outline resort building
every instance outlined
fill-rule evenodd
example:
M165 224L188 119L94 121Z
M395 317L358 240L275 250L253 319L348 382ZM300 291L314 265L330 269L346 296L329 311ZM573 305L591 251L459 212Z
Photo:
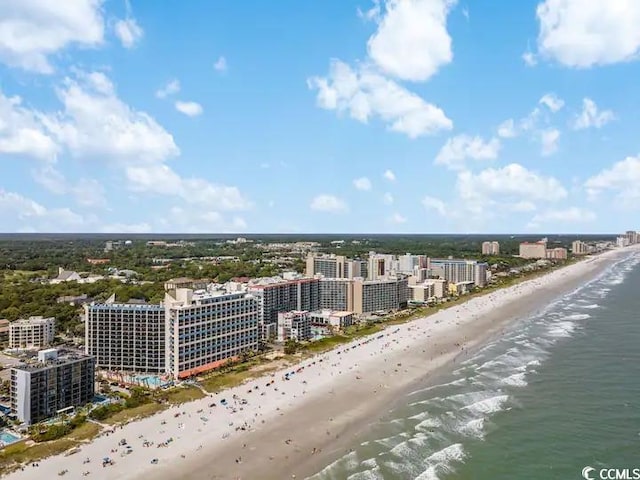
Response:
M164 287L165 291L172 291L181 288L193 289L194 290L206 289L210 282L206 279L195 279L184 277L179 278L171 279L164 283Z
M11 408L21 422L30 425L70 411L91 401L95 394L95 361L93 357L63 352L53 349L38 352L38 361L19 365L11 368Z
M27 319L22 319L12 322L9 326L9 349L40 349L48 346L53 343L55 332L55 320L53 317L47 318L40 316L33 316Z
M57 284L74 281L79 282L82 280L80 274L74 271L68 271L61 267L58 268L58 273L57 277L49 281L50 284Z
M340 311L353 311L353 280L340 278L321 278L319 283L320 287L320 303L319 308Z
M398 256L397 267L397 272L400 273L410 275L414 274L414 272L422 270L427 271L430 267L430 259L425 255L413 255L407 252L407 254Z
M559 248L547 249L546 254L547 254L546 258L548 259L559 260L566 260L568 257L568 253L566 248L565 248L557 247Z
M248 285L247 291L259 300L260 319L263 324L277 323L279 312L297 311L310 311L320 309L320 278L301 278L286 280L279 277L259 278Z
M368 275L366 278L369 280L375 280L388 277L398 271L398 262L393 254L380 254L370 251L368 261Z
M306 262L306 274L308 277L312 277L316 275L321 275L330 278L348 278L346 274L347 273L346 264L348 259L344 256L338 256L333 254L329 255L320 255L313 253L309 253Z
M589 245L582 241L578 240L572 242L572 251L573 255L585 255L591 253L592 249Z
M259 338L259 302L254 295L243 293L228 293L221 291L200 293L189 289L176 289L175 294L165 294L166 339L167 345L165 364L166 371L177 379L186 378L218 367L230 360L238 359L243 353L258 349Z
M165 306L154 304L129 304L115 303L113 296L107 303L85 305L85 353L94 357L98 368L114 371L128 371L144 373L160 374L165 372L166 343Z
M499 242L495 241L486 241L482 243L482 254L485 255L495 256L500 254L500 249Z
M407 306L409 293L408 282L408 277L400 275L396 277L374 280L366 280L359 278L353 280L353 309L346 309L358 314L363 314L381 311L387 311L396 310Z
M443 279L429 279L414 285L409 285L410 293L410 300L420 303L425 303L435 299L440 299L446 297L448 293L448 282Z
M547 250L547 241L539 241L537 242L524 242L520 243L519 248L519 257L526 259L543 259L547 258L546 250Z
M277 331L277 338L278 342L285 342L289 340L304 341L311 339L311 320L308 312L304 311L278 312Z
M325 309L320 311L310 313L311 325L324 325L333 327L333 328L341 330L350 326L353 324L353 312L345 311L334 311Z
M474 282L477 287L485 287L487 280L487 273L488 267L487 263L470 260L440 259L431 259L431 272L434 277L439 277L446 280L450 283L467 282Z

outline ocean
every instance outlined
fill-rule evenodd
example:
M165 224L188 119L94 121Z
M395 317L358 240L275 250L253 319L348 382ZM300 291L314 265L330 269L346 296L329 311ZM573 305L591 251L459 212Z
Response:
M632 255L614 263L595 279L529 317L516 320L501 336L457 362L455 370L399 399L396 407L368 430L365 437L348 453L310 478L314 480L435 480L581 479L583 467L604 468L640 468L640 298L640 255Z

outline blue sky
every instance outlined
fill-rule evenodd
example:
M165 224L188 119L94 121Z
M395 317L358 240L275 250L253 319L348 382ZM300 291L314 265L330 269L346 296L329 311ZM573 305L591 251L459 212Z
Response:
M640 3L623 0L523 0L516 2L481 2L477 0L348 0L317 2L282 0L276 2L212 1L33 0L0 4L0 231L91 232L340 232L431 233L460 232L527 233L546 232L581 233L616 232L637 227L640 204L640 161L637 130L640 107Z

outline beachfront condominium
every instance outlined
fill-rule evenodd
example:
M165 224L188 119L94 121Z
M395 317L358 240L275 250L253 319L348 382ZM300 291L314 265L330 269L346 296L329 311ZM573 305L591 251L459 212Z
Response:
M338 311L353 311L353 280L341 278L320 278L320 308Z
M301 311L313 311L320 308L320 278L296 278L288 280L278 277L267 277L258 279L249 283L246 290L258 299L260 320L261 324L275 324L278 319L278 313L296 310Z
M593 249L586 243L582 241L578 240L572 242L572 254L575 255L585 255L591 253Z
M519 248L519 257L526 259L545 259L547 256L546 252L547 248L547 242L543 240L536 242L524 242L520 243Z
M487 280L487 271L488 267L487 263L470 260L444 259L431 259L431 271L433 276L442 278L446 280L450 283L468 282L472 282L479 287L485 287Z
M413 255L409 253L403 255L399 255L397 261L397 272L402 274L413 275L417 271L424 270L428 270L430 267L430 259L425 255Z
M291 311L278 313L277 330L277 340L280 342L285 342L289 340L300 341L311 340L311 320L308 311Z
M67 413L75 407L81 406L91 401L95 394L95 359L90 356L60 352L55 349L50 349L38 352L38 361L17 365L11 368L11 404L12 410L20 421L28 425L34 424L63 413Z
M195 292L190 289L176 289L173 294L165 293L166 342L167 346L165 364L166 371L177 379L187 378L210 370L222 365L230 360L236 360L244 353L257 350L259 339L259 303L255 296L245 293L227 293L223 291L207 292Z
M357 314L364 314L374 312L396 310L407 306L409 294L408 281L408 277L399 274L398 276L375 280L367 280L360 278L353 279L353 306L352 310Z
M349 260L347 257L333 254L323 254L309 253L306 260L306 268L305 272L307 277L311 277L318 275L329 278L352 278L362 276L367 277L367 262L360 260Z
M486 241L482 243L482 255L487 255L492 256L499 255L500 251L500 249L499 242L495 241Z
M409 285L410 292L409 294L410 300L421 303L425 303L435 299L440 299L446 297L448 293L448 282L443 279L428 279L421 283Z
M166 342L165 321L165 309L163 305L155 304L135 304L115 303L113 295L106 303L85 305L85 352L95 357L98 368L114 371L127 371L156 374L165 373Z
M369 252L368 263L368 275L366 278L370 280L375 280L387 277L398 271L398 262L395 255L387 254L381 254L374 252Z
M556 247L558 248L547 249L546 252L546 257L547 259L558 260L566 260L568 257L568 252L566 248L560 247Z
M22 319L12 322L9 327L9 348L14 349L38 349L46 347L53 344L55 333L55 320L53 317L45 318L41 316L33 316L26 319Z

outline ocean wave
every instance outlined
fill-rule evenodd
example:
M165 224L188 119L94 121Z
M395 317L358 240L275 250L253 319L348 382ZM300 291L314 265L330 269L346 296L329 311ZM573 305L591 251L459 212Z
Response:
M552 324L547 332L548 335L555 338L571 337L573 332L575 331L577 327L575 323L568 321L563 322L559 322Z
M428 457L425 462L427 466L423 472L414 479L417 480L437 480L441 477L438 476L439 473L449 473L453 471L452 466L453 463L461 463L465 457L465 453L462 444L457 443L446 447Z
M373 469L367 470L355 473L347 477L347 480L384 480L384 476L380 473L380 467L376 466Z
M600 308L600 305L596 304L589 304L587 305L582 305L578 306L579 308L586 309L595 309Z
M509 395L499 395L492 397L488 398L476 402L462 408L462 410L466 410L477 414L484 415L489 415L504 410L503 406L507 403L509 399Z
M485 418L477 418L470 421L459 427L459 432L463 435L480 439L484 438L484 430Z
M414 428L415 430L424 432L425 431L430 431L433 429L438 428L442 426L442 422L438 419L434 417L428 418L424 420L417 424Z
M406 396L412 396L421 393L449 386L456 386L461 384L465 382L465 378L461 378L450 382L433 385L426 387L411 392Z
M526 372L520 372L522 373L517 373L509 376L503 379L503 383L506 385L518 387L524 387L528 385L527 381L525 380Z
M563 317L563 320L568 320L575 321L584 320L592 317L591 316L591 315L585 313L579 314L575 313L577 314L573 314Z

